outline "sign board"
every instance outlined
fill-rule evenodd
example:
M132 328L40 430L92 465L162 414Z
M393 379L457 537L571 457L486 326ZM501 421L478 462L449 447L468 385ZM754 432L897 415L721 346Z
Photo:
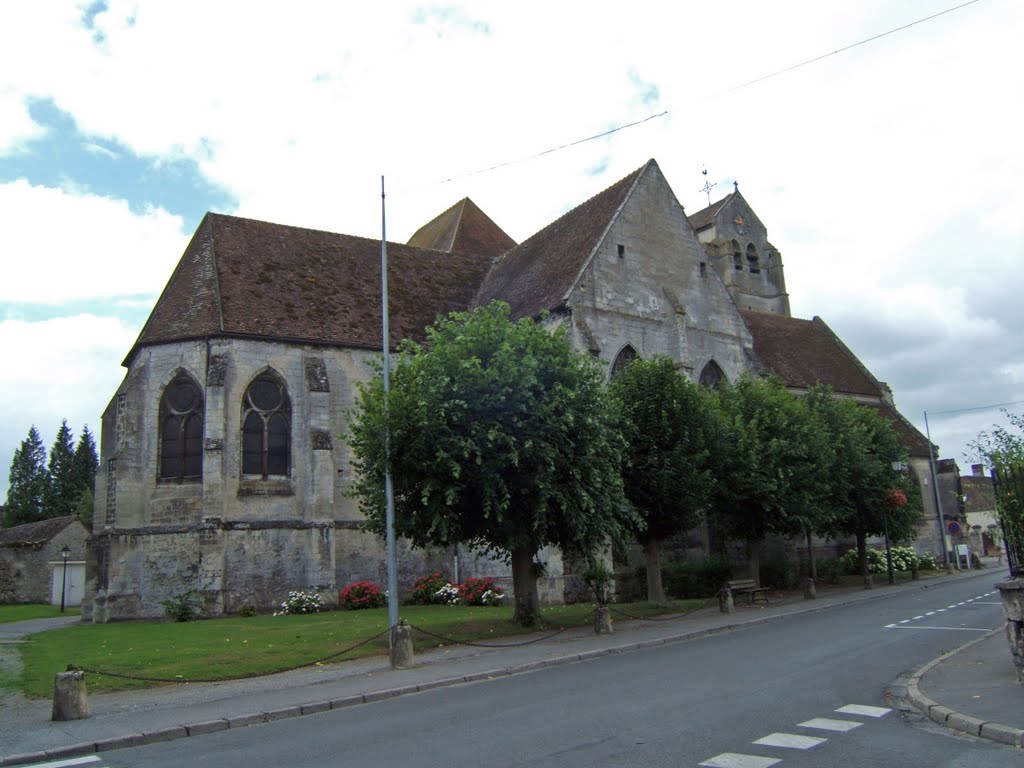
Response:
M960 524L956 521L949 521L947 524L947 530L950 534L955 535L960 534L961 530Z

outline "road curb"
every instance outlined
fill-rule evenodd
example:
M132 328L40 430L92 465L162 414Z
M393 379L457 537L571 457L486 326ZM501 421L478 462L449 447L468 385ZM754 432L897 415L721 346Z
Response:
M997 628L963 645L936 658L919 669L909 680L907 686L907 697L911 705L937 723L947 728L978 737L1017 747L1024 747L1024 730L1017 728L975 718L955 711L933 700L921 691L920 682L924 675L934 667L961 652L999 633L1004 632L1003 628Z
M89 755L102 751L142 746L226 730L364 704L432 689L476 682L536 671L540 669L712 636L745 628L824 611L871 599L895 596L865 590L834 601L808 605L768 616L757 616L717 626L695 629L660 638L649 638L593 650L570 652L562 656L448 678L271 710L127 734L122 736L68 745L51 750L0 757L0 767ZM960 650L984 639L987 635L932 661L917 673L908 684L908 697L912 703L942 725L954 727L946 722L949 716L958 715L925 697L918 688L917 681L931 667ZM976 735L1016 746L1024 746L1024 731L993 723L979 722ZM920 582L915 585L904 585L904 591L914 591L938 586L940 582Z

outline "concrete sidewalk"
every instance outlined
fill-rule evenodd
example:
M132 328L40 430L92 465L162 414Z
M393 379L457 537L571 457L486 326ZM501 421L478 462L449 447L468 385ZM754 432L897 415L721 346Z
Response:
M671 620L616 621L614 634L597 636L588 628L526 638L509 638L507 647L450 646L419 653L413 669L392 671L384 658L370 658L241 681L161 687L140 691L90 696L91 718L58 724L50 721L51 701L27 701L8 695L0 704L0 767L71 757L195 735L336 709L437 687L460 684L689 639L910 590L928 589L952 578L971 578L985 574L992 583L1000 577L996 570L943 576L873 589L823 589L812 602L792 593L766 607L739 606L734 614L721 614L716 602L699 611ZM951 728L973 717L979 722L975 734L1020 746L1024 723L1024 688L1016 683L1004 636L998 633L941 658L919 672L907 687L911 702ZM0 642L23 631L25 627L0 626ZM994 720L1011 711L1018 722L1003 723Z

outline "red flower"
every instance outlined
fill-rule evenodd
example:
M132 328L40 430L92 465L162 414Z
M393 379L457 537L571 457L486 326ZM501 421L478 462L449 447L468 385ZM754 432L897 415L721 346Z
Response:
M886 501L887 505L893 508L900 508L904 506L908 503L907 495L902 489L896 488L891 488L886 493Z

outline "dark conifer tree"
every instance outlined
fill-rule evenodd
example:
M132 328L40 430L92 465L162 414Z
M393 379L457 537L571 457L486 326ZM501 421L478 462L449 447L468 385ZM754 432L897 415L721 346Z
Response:
M30 429L27 437L16 450L10 467L9 482L4 523L7 528L44 519L44 506L48 491L48 479L46 463L46 452L38 432L33 425Z

